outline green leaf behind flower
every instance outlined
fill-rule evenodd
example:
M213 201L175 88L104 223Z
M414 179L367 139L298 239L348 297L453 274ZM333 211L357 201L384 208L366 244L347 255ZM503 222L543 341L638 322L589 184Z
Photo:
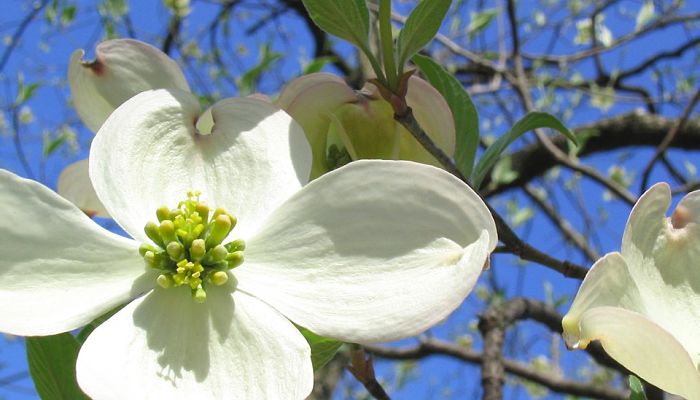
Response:
M556 130L563 134L574 143L578 143L573 133L567 128L555 117L547 113L541 112L531 112L526 115L513 126L509 132L502 136L491 145L484 153L475 168L472 181L475 188L479 188L486 174L490 169L498 160L501 154L512 142L525 133L538 128L551 128Z
M430 42L437 33L448 10L451 4L451 0L431 0L420 2L407 19L397 39L398 64L401 72L405 62Z
M28 337L26 341L27 355L30 372L39 395L44 400L90 400L79 388L76 377L75 366L80 346L78 340L69 333L63 333L58 335L39 337Z
M628 379L629 385L631 391L629 399L632 400L647 400L645 393L644 388L639 378L634 375L629 375Z
M318 370L331 360L338 350L342 346L343 342L337 340L324 337L318 335L305 328L297 326L297 327L309 344L311 348L311 357L314 371Z
M465 176L470 176L479 140L479 123L477 111L472 100L459 81L431 58L420 55L415 55L412 60L435 88L442 94L450 108L453 116L456 133L456 140L455 161L458 168Z
M324 31L348 41L363 49L368 49L369 45L369 11L367 7L366 0L303 0L303 3L312 20Z

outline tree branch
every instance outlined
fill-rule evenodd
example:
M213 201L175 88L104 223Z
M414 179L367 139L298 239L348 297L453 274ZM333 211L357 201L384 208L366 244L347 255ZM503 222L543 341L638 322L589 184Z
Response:
M600 121L573 129L577 136L582 137L586 135L590 136L579 153L579 157L626 147L637 146L658 146L676 121L672 119L637 111ZM485 180L482 193L486 198L514 188L519 188L559 164L555 157L550 154L540 143L526 146L522 149L511 154L511 168L518 173L518 177L509 183L497 184L490 182L490 173ZM700 120L689 120L678 132L668 145L671 147L692 150L700 150ZM552 142L562 150L566 149L566 139L562 137L553 137Z
M583 383L567 379L547 373L535 370L530 366L517 361L505 359L503 363L504 368L507 373L543 386L555 392L577 396L596 398L610 400L627 400L629 395L627 392L602 386L596 386L590 383ZM437 339L422 339L417 346L399 348L375 345L364 347L379 357L396 360L418 360L426 357L438 355L446 356L472 364L482 364L484 360L484 355L472 349Z

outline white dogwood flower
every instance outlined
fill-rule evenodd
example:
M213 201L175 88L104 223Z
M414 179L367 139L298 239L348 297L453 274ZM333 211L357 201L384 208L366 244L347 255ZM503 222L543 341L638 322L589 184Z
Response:
M72 53L68 67L68 80L71 91L73 105L82 122L92 131L96 132L111 113L124 102L137 94L147 90L163 88L172 88L190 91L183 73L175 61L158 49L146 43L131 39L113 39L101 43L96 47L94 60L84 61L85 51L80 48ZM91 216L109 217L88 179L88 165L86 160L79 160L66 167L59 176L57 192Z
M77 376L81 388L94 399L184 398L211 399L231 398L302 399L310 393L314 381L309 346L294 323L326 337L359 344L399 339L420 333L451 313L472 289L497 240L494 222L484 202L460 180L435 167L404 161L357 161L308 183L312 155L303 131L287 114L267 102L250 98L224 100L214 105L210 113L202 114L197 98L185 91L165 89L140 93L113 112L97 134L90 153L90 177L98 196L111 216L134 240L117 236L97 226L76 207L40 184L0 170L0 199L5 211L0 226L3 230L0 299L0 331L21 335L48 335L75 329L123 304L127 304L92 332L78 353Z
M691 399L700 399L700 334L700 228L700 191L692 192L681 200L670 218L665 216L671 202L671 192L667 184L661 183L653 186L642 196L632 210L623 236L621 252L610 253L598 260L588 273L568 313L563 320L564 338L571 348L585 348L591 340L599 340L606 352L629 370L665 391Z

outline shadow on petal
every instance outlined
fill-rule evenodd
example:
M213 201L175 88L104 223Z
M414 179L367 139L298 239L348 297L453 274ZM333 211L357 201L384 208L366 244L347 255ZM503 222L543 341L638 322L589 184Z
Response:
M204 382L211 371L209 347L210 341L224 342L229 336L235 308L232 293L235 289L235 283L220 287L207 287L207 301L201 304L193 302L189 287L165 289L158 287L137 307L133 314L133 320L136 328L146 331L148 348L157 354L157 361L161 369L158 375L176 387L178 383L183 377L183 372L187 371L194 375L197 382Z

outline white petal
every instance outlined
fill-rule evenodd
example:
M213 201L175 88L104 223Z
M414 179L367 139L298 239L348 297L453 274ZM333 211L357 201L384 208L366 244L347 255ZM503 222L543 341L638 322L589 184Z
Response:
M626 253L630 247L634 247L645 252L651 251L666 223L665 216L671 201L671 192L669 186L665 183L657 183L645 192L639 199L631 211L623 236L622 245L622 254Z
M243 293L237 292L231 295L232 286L208 289L206 302L200 305L192 301L189 288L157 289L146 297L134 301L96 329L89 337L81 349L77 363L77 377L82 390L97 399L304 399L313 387L313 376L309 346L297 329L287 320L267 305Z
M417 334L445 317L460 304L473 286L497 240L495 226L487 208L474 192L450 174L434 167L406 161L365 160L355 162L325 175L312 182L274 213L257 236L247 241L246 262L235 271L241 289L262 299L296 323L322 335L360 343L391 340Z
M341 79L333 74L325 73L312 73L293 80L281 93L276 103L291 115L303 128L312 147L314 162L311 175L314 179L328 170L326 164L325 166L327 138L330 121L329 117L332 111L343 104L357 102L357 94Z
M607 353L627 368L645 380L666 391L690 399L700 399L700 375L694 362L675 336L640 314L619 308L607 307L598 307L585 312L581 318L581 328L582 340L599 340Z
M634 280L630 273L623 257L618 253L609 253L595 263L586 276L574 300L570 310L564 317L562 323L564 330L564 337L569 347L577 347L580 340L580 327L582 314L595 307L610 306L623 308L645 314L645 305Z
M4 232L0 247L3 259L0 269L1 280L0 293L0 331L18 335L46 335L68 331L84 325L107 311L151 288L156 277L144 273L144 262L138 254L138 245L133 241L114 235L98 226L76 207L47 188L33 181L23 179L0 169L0 203L5 211L0 223L0 230Z
M59 177L57 187L57 191L61 196L70 201L90 216L95 216L109 218L109 215L97 196L89 178L88 169L88 160L84 159L73 163L63 169Z
M698 198L700 192L691 193L680 202L672 217L665 217L671 200L671 195L668 184L656 184L643 195L633 209L623 237L622 254L644 302L646 316L655 323L674 335L685 348L696 363L700 363L700 323L700 270L697 266L700 258L700 220L698 210Z
M679 229L683 228L692 223L700 225L700 190L697 190L686 195L679 203L674 213L671 218L672 225Z
M109 213L128 233L143 241L147 241L143 229L146 222L155 219L155 208L165 205L175 207L185 196L188 190L199 190L211 207L223 207L239 219L234 233L238 237L246 237L254 232L267 215L306 183L311 166L311 153L302 129L285 112L266 102L252 98L228 99L214 105L212 109L214 128L210 134L198 134L194 128L201 111L197 99L189 93L176 90L158 90L141 93L125 103L110 116L93 142L90 157L90 175L96 191Z
M88 62L83 61L84 51L79 49L73 53L69 65L68 76L75 108L78 114L88 128L96 132L111 112L128 99L145 90L163 88L176 88L189 91L189 87L182 72L177 64L163 52L148 44L133 39L116 39L103 42L96 47L96 61Z

